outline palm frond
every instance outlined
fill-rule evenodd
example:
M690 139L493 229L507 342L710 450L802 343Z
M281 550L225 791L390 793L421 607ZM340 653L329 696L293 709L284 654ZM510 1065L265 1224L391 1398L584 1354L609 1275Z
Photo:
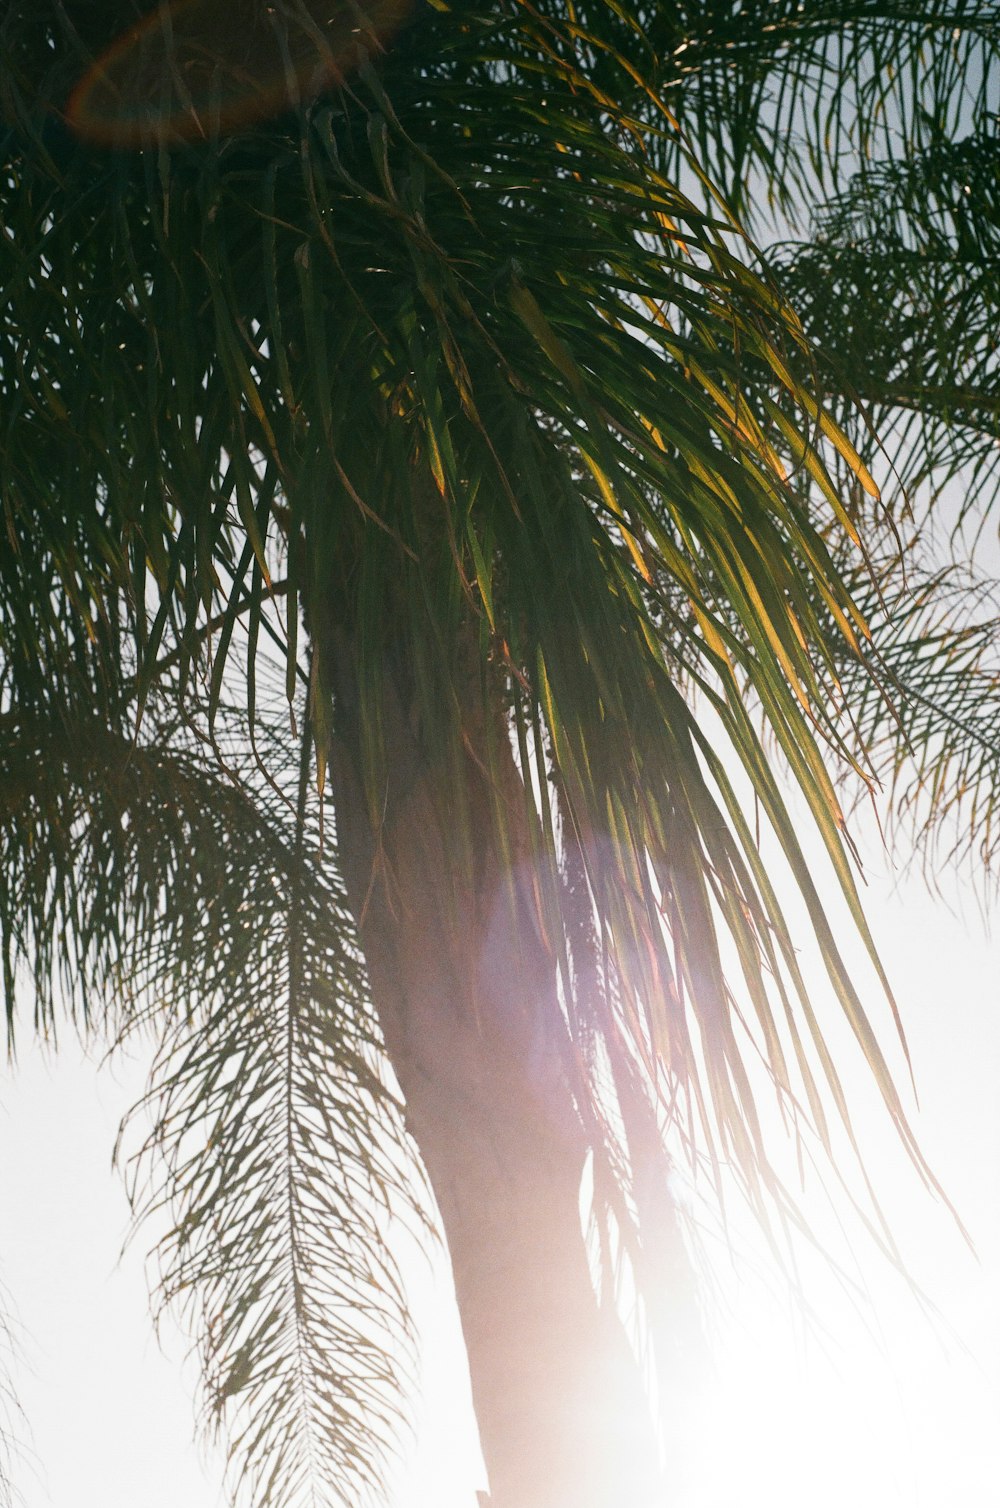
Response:
M349 943L352 930L328 872L319 884L304 850L317 842L306 834L303 785L296 867L288 877L269 876L278 895L273 906L245 899L227 932L251 931L252 955L226 972L224 987L202 992L196 1016L174 1009L165 1025L155 982L151 1022L160 1044L147 1100L132 1113L130 1132L152 1116L152 1129L129 1164L131 1195L138 1222L165 1204L172 1224L154 1252L158 1303L180 1309L201 1346L205 1421L228 1437L238 1500L274 1505L364 1501L376 1495L403 1417L400 1386L410 1339L407 1302L392 1255L394 1219L408 1213L417 1221L419 1180L403 1144L401 1111L386 1087L381 1051L365 990L363 963ZM226 953L226 927L216 942L216 958Z
M862 164L884 160L902 162L936 144L966 135L971 121L988 119L995 106L1000 58L1000 34L995 7L986 0L965 0L916 10L889 0L766 0L734 6L729 0L694 0L679 8L652 6L643 15L656 59L659 88L694 145L707 174L758 227L769 210L796 224L822 194L838 192Z
M934 882L946 866L971 858L973 872L988 885L994 885L998 851L997 802L1000 791L1000 621L996 583L955 566L921 569L919 555L913 551L904 576L894 558L888 591L869 605L887 695L877 695L853 662L844 659L843 689L883 788L889 835L896 839L896 852L910 854Z
M953 497L953 519L985 518L1000 483L1000 385L995 334L1000 318L1000 210L995 168L1000 139L992 128L958 141L943 141L901 163L874 164L817 214L813 240L773 247L768 258L814 341L830 391L841 394L840 414L859 449L874 467L888 460L903 500L929 507ZM868 411L863 418L857 407L859 398Z
M420 1223L420 1182L405 1144L400 1108L387 1086L363 968L337 876L295 807L295 781L283 792L278 754L256 790L197 751L190 734L174 726L157 740L155 709L149 709L139 742L64 704L48 715L4 714L1 837L9 1021L15 1019L18 974L31 977L42 1027L49 1033L61 997L78 1001L93 1033L151 1031L159 1047L148 1100L132 1114L130 1130L143 1127L127 1169L135 1210L171 1221L156 1250L158 1303L176 1307L197 1337L204 1365L204 1418L212 1428L226 1424L235 1478L258 1504L294 1505L325 1500L357 1501L376 1488L398 1422L409 1318L391 1254L394 1218Z

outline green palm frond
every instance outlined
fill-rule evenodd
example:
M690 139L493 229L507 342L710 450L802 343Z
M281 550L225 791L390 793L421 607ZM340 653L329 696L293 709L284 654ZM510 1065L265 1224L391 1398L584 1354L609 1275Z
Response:
M279 1505L375 1498L405 1411L400 1395L410 1340L407 1302L392 1253L396 1218L420 1224L420 1180L403 1140L401 1109L388 1090L364 972L342 896L306 822L304 765L294 825L296 849L288 872L244 876L251 886L235 913L218 920L211 959L199 959L203 981L195 1011L160 997L171 985L172 956L160 956L146 985L148 1019L159 1045L147 1096L124 1127L128 1166L130 1193L138 1223L165 1204L172 1225L153 1253L158 1304L179 1310L201 1345L204 1421L228 1437L234 1484L253 1501Z
M888 0L760 0L734 6L730 0L693 0L677 8L652 5L644 12L660 88L693 144L708 175L756 226L771 209L798 223L820 194L838 191L862 162L903 161L937 143L966 135L971 120L985 120L995 108L1000 60L1000 26L991 0L966 0L916 9Z
M127 1175L136 1210L171 1222L154 1255L159 1304L174 1306L197 1335L204 1366L204 1418L210 1428L226 1427L235 1474L262 1501L294 1505L327 1490L344 1502L378 1486L386 1448L404 1414L399 1381L407 1353L408 1316L391 1253L394 1218L420 1222L420 1181L405 1145L400 1107L387 1087L363 969L338 879L310 831L278 750L256 789L201 755L189 732L159 728L150 707L139 743L65 703L47 715L4 715L0 851L9 1017L13 1024L17 981L31 984L46 1033L62 999L78 1000L93 1032L116 1035L146 1028L159 1044L149 1097L131 1116Z
M992 128L955 142L943 141L904 162L875 164L817 214L813 240L774 247L768 257L821 355L823 375L833 392L843 394L841 414L859 449L876 466L879 451L892 462L895 485L915 501L956 498L955 517L985 517L1000 484L1000 382L995 334L1000 320L1000 212L996 168L1000 139ZM868 412L864 420L855 407L860 397Z
M997 802L1000 791L1000 620L995 583L958 567L920 568L919 557L907 560L905 578L894 557L887 591L869 603L888 697L875 692L856 663L844 658L843 688L884 790L888 828L897 852L912 854L930 879L954 862L972 858L975 872L994 884L998 850Z
M272 938L278 956L264 974L251 976L244 995L231 994L194 1020L157 1026L162 1040L148 1101L132 1112L130 1132L151 1112L156 1122L129 1177L137 1218L146 1219L165 1202L173 1228L158 1244L151 1268L159 1308L176 1312L200 1344L203 1424L226 1439L234 1491L242 1500L278 1504L375 1501L404 1420L410 1334L406 1301L390 1249L394 1208L406 1159L389 1147L395 1113L377 1071L377 1048L365 1035L365 1014L349 1012L343 983L310 938L302 950L323 972L293 985L288 976L289 939ZM272 984L274 1001L260 1002L263 978ZM299 926L307 917L293 912L287 924Z
M203 984L202 972L213 951L214 929L242 906L248 894L269 895L268 875L292 869L291 850L285 837L271 830L247 793L220 776L174 722L147 741L136 742L120 721L116 725L76 698L86 685L66 677L31 707L9 705L3 714L2 864L6 1002L11 1032L16 1026L19 976L31 984L38 1026L47 1033L55 1029L62 1004L77 1007L82 1021L102 1020L125 981L144 968L160 926L169 930L176 991L194 1000Z

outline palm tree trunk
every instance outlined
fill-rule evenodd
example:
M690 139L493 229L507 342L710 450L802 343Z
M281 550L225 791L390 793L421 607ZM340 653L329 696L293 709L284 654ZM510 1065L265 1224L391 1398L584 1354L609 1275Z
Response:
M331 767L338 847L390 1059L405 1098L407 1122L433 1186L449 1251L493 1508L636 1508L657 1501L654 1437L637 1367L617 1316L597 1304L579 1217L586 1142L571 1086L572 1065L551 956L499 860L485 778L470 756L474 884L459 878L448 828L455 818L447 781L419 754L398 686L388 685L381 714L398 773L390 779L375 831L360 782L353 680L342 646L335 681L338 738ZM510 755L501 771L515 853L525 820L519 773Z

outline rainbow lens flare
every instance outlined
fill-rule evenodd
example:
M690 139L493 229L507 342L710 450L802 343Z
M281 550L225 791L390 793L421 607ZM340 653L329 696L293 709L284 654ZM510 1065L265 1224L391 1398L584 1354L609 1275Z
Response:
M161 0L160 4L114 40L89 69L68 99L67 120L78 136L96 145L137 149L200 140L231 133L300 104L349 77L364 59L380 52L411 10L410 0Z

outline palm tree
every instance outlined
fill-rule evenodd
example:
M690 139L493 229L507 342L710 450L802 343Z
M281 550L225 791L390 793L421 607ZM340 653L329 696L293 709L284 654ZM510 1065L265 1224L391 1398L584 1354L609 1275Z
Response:
M392 1220L426 1221L415 1148L448 1244L495 1508L587 1508L659 1500L660 1462L641 1369L616 1308L624 1270L641 1298L665 1387L697 1349L664 1135L741 1184L763 1219L791 1216L760 1131L756 1055L797 1136L852 1137L848 1111L758 836L761 827L804 901L829 980L915 1164L930 1179L782 797L781 766L803 796L878 974L855 883L839 785L865 790L916 747L960 800L995 767L989 622L951 623L947 595L909 596L892 530L882 521L855 390L893 415L913 399L910 375L853 365L865 308L837 344L822 321L843 287L835 199L803 241L763 263L739 222L761 186L793 197L811 172L835 192L853 122L868 120L882 64L915 55L917 24L889 3L621 9L607 0L415 5L249 4L240 28L207 0L157 8L14 2L3 16L2 508L9 547L0 560L4 971L11 1032L24 986L46 1031L63 1007L110 1035L148 1026L160 1044L135 1204L168 1200L175 1223L160 1252L164 1299L188 1305L202 1340L208 1418L227 1421L236 1469L256 1503L351 1502L376 1483L396 1412L408 1310L393 1256ZM982 356L969 405L923 381L907 443L927 474L989 451L993 366ZM964 3L934 17L995 68L996 22ZM916 110L903 165L940 146ZM932 88L961 95L971 69L963 57ZM593 1188L591 1252L580 1223L584 1169ZM785 140L798 118L818 121L816 140Z

